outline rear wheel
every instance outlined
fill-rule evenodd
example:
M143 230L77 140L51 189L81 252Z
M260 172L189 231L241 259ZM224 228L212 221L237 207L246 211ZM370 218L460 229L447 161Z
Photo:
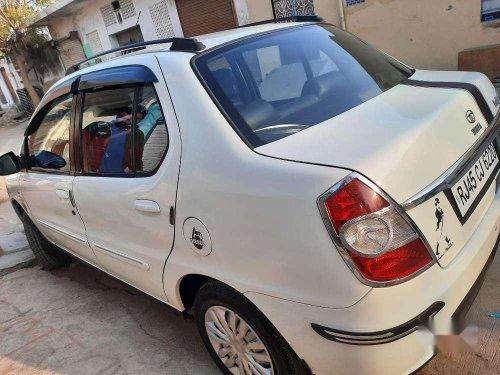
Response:
M219 283L209 282L200 289L195 299L195 317L199 332L210 354L224 374L263 375L297 375L305 373L298 358L288 344L266 317L247 299L239 293Z
M71 259L69 256L46 239L40 231L39 231L26 214L23 214L22 220L28 242L35 256L42 265L44 269L49 270L56 269L71 263Z

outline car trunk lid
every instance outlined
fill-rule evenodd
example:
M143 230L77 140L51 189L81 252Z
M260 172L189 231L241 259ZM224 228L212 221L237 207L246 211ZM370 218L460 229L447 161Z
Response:
M385 191L397 202L402 204L425 189L446 172L470 150L475 148L488 127L488 119L495 110L491 94L493 87L483 75L468 73L457 76L445 73L444 80L450 81L468 78L485 101L479 105L474 95L466 89L443 87L421 87L404 84L396 86L383 94L349 111L294 135L257 148L257 152L265 155L294 161L339 167L359 172L369 178ZM442 266L448 265L471 234L492 201L492 197L483 192L484 197L464 223L461 223L449 200L441 191L440 196L429 197L425 203L408 211L424 234L436 253ZM447 219L446 228L450 233L436 229L439 210L445 210L443 216ZM432 71L413 75L412 80L431 79ZM445 256L439 249L449 247ZM486 104L490 110L490 114L484 113ZM434 227L428 226L427 222L432 222ZM436 203L436 197L439 201L439 209Z

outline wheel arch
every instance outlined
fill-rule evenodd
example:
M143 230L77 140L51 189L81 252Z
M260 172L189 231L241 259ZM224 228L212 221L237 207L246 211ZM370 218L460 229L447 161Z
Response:
M178 288L178 292L182 306L184 310L188 310L193 307L194 301L197 293L201 287L211 280L215 281L220 282L220 281L208 276L200 274L192 273L194 274L188 274L183 276L180 280Z
M13 198L12 200L11 198L11 204L16 214L20 220L22 220L25 213L27 216L27 212L19 201Z
M191 273L183 276L179 281L177 290L180 302L181 302L181 310L186 311L192 308L194 304L194 301L198 292L205 284L209 282L213 282L218 283L239 293L243 295L243 293L234 287L214 277L198 273Z

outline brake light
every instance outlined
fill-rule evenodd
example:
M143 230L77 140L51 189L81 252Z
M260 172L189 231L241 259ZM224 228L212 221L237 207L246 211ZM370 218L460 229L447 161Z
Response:
M349 177L349 182L340 184L340 187L322 199L323 208L327 215L329 221L342 245L341 250L344 254L344 258L351 263L362 277L362 281L375 284L380 283L397 282L402 279L406 279L431 263L433 259L424 243L413 228L390 202L367 184L356 177Z

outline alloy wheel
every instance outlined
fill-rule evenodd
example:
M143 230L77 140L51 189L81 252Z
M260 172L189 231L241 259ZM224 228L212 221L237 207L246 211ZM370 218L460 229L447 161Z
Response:
M275 374L270 354L263 342L253 329L246 321L233 311L225 307L219 306L212 306L205 312L205 325L208 336L215 352L223 363L232 374L243 375L271 375Z

